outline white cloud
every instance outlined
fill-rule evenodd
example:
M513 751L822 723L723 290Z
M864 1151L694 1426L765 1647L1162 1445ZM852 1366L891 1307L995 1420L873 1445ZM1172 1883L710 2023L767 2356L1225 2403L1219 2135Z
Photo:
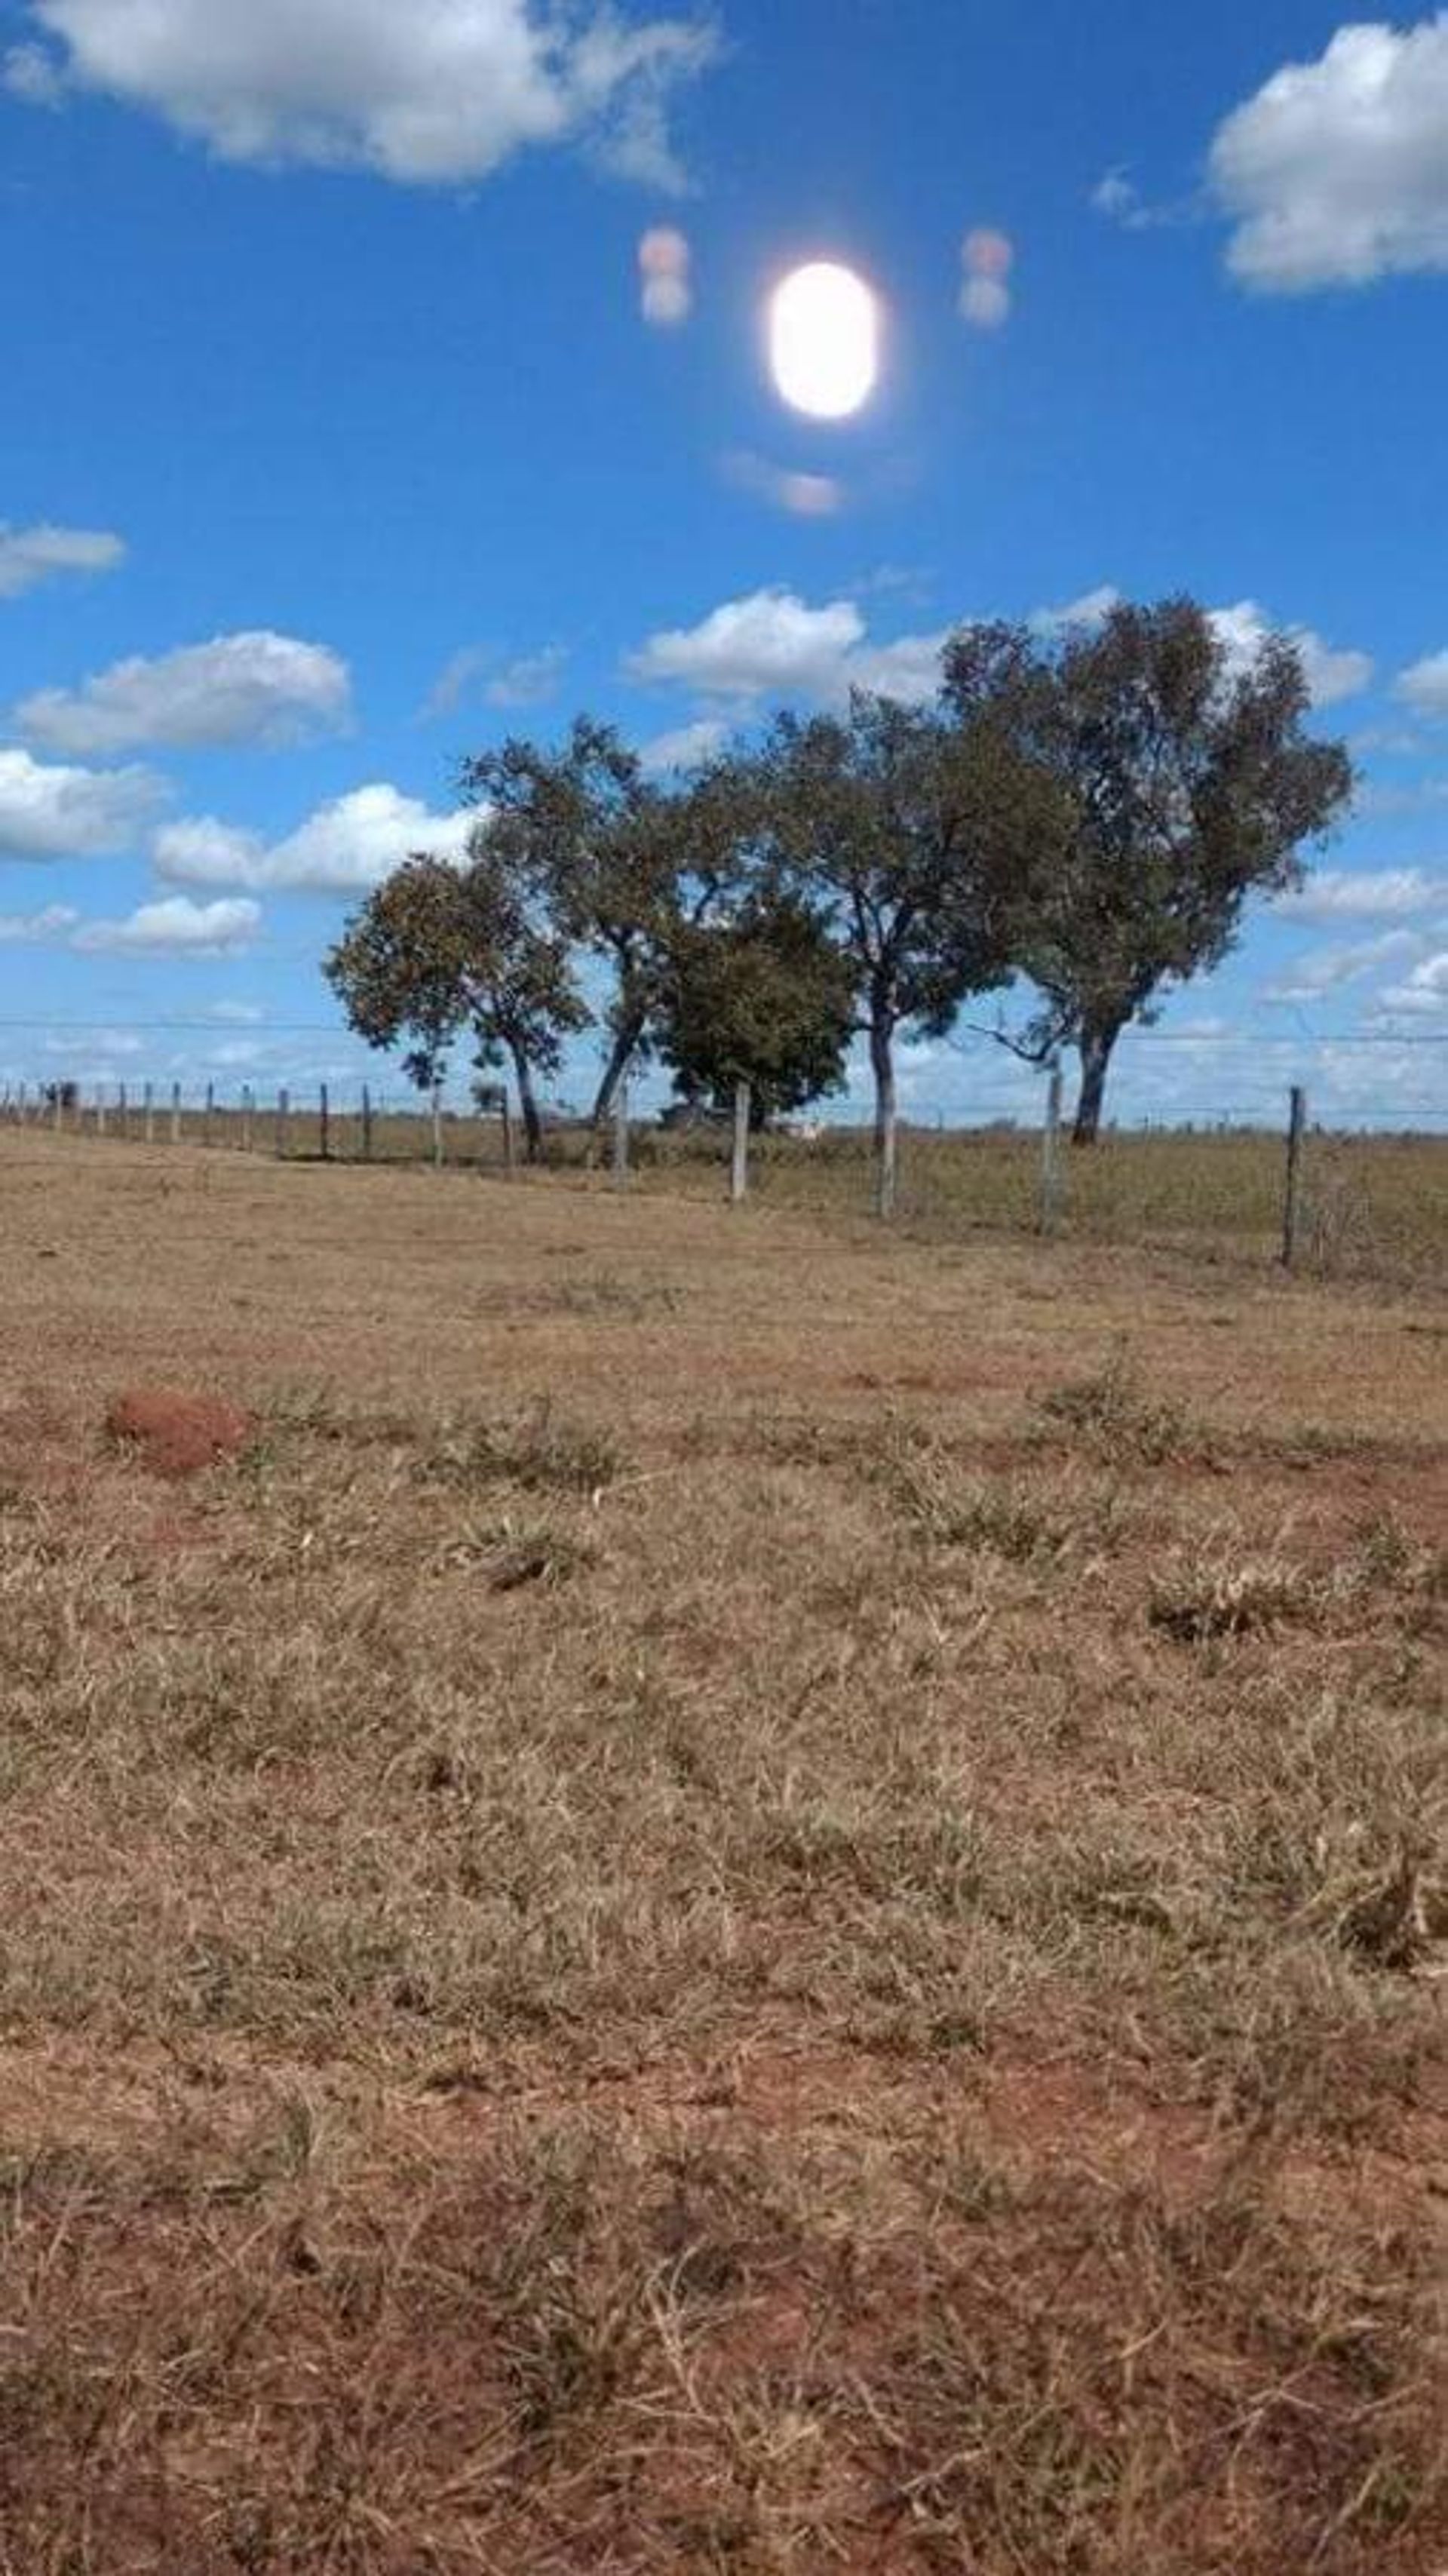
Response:
M1448 1014L1448 949L1442 949L1421 959L1403 983L1388 989L1380 998L1380 1008L1389 1014L1417 1018Z
M1413 708L1417 714L1427 719L1448 718L1448 648L1423 658L1403 672L1395 684L1395 695Z
M18 596L60 574L91 574L115 570L125 561L127 549L122 539L111 532L76 529L44 523L21 529L0 522L0 599Z
M503 664L484 685L483 696L489 704L501 708L522 708L544 703L556 695L560 678L569 658L566 647L551 644L534 652L519 654Z
M947 633L901 637L880 645L869 641L864 618L854 601L840 600L815 609L788 590L774 587L722 604L692 628L659 632L629 659L627 669L636 680L685 684L706 696L746 702L764 697L809 699L827 705L842 703L852 685L914 700L932 696L940 681L939 659Z
M88 680L76 691L46 690L31 695L14 711L15 728L45 748L84 755L105 754L147 743L183 748L246 744L275 746L344 726L350 718L350 677L346 663L328 648L265 630L223 636L152 659L133 657Z
M252 944L260 928L262 917L260 905L244 898L199 904L188 897L174 896L143 905L124 920L93 921L76 930L69 944L81 953L116 952L161 956L219 957L233 955Z
M216 1021L231 1025L250 1026L262 1025L267 1015L262 1005L235 1000L222 1000L211 1005L207 1016Z
M917 704L930 700L939 685L941 656L952 628L874 642L856 600L848 597L814 608L789 589L775 586L723 604L693 627L657 632L625 663L629 675L637 680L690 685L703 697L746 702L768 697L806 699L825 706L842 704L852 686ZM1374 670L1369 655L1330 647L1309 627L1287 629L1301 655L1313 704L1327 706L1368 686ZM1211 613L1234 668L1246 668L1275 629L1269 616L1251 600ZM1120 601L1119 591L1105 583L1064 604L1036 609L1026 621L1035 633L1049 639L1075 626L1097 626Z
M1375 668L1371 657L1362 651L1331 648L1315 630L1302 624L1284 630L1299 652L1312 704L1323 708L1358 694L1370 684ZM1212 623L1227 650L1230 665L1239 671L1253 662L1274 629L1274 620L1254 601L1246 600L1211 612Z
M849 686L858 687L911 704L924 704L934 697L942 684L942 658L951 630L942 629L932 633L903 636L887 644L866 646L848 657L842 677L843 687L835 693L841 695Z
M500 661L493 649L474 644L454 653L438 675L419 714L425 723L457 712L476 684L480 698L489 705L506 708L540 705L556 695L558 684L570 656L565 646L551 645Z
M386 783L373 783L324 805L287 838L270 845L259 835L209 817L187 818L164 826L156 835L153 854L158 875L165 881L189 886L354 893L371 888L411 855L424 851L442 855L458 855L479 819L476 809L443 816Z
M1378 23L1340 27L1317 61L1283 66L1220 126L1211 148L1210 173L1217 198L1237 224L1228 249L1229 268L1245 284L1287 294L1338 284L1363 284L1394 272L1448 270L1448 10L1406 29Z
M61 104L65 90L63 70L54 57L42 45L29 42L9 48L0 65L0 87L30 106L54 108Z
M1398 929L1369 940L1315 950L1294 961L1285 975L1264 990L1262 1000L1279 1005L1316 1001L1380 967L1418 955L1423 944L1420 936Z
M1103 584L1060 606L1042 608L1033 612L1028 622L1034 632L1044 635L1053 635L1074 627L1094 627L1100 625L1121 602L1122 594L1114 585Z
M1410 867L1354 871L1321 870L1310 875L1302 887L1280 898L1274 909L1283 917L1310 922L1383 918L1407 918L1442 907L1448 911L1448 874Z
M676 190L683 177L669 138L667 114L673 92L718 59L720 38L705 20L627 17L599 0L565 10L521 0L235 0L33 0L33 18L62 47L65 78L156 112L230 162L366 170L405 184L448 185L482 179L523 147L580 143L603 165L650 186Z
M112 856L129 849L152 823L168 792L152 772L136 765L112 771L42 764L19 748L0 748L0 859L47 860Z
M31 915L0 915L0 944L46 944L65 937L77 924L79 916L72 908L62 905L53 905Z
M704 765L723 748L729 737L729 725L722 719L705 718L661 734L642 746L640 757L643 768L650 775L686 771Z

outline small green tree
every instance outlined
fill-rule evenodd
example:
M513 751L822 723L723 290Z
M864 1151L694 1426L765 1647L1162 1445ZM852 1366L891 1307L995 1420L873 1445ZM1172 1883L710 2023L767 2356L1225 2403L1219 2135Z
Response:
M1150 1019L1161 992L1217 965L1234 944L1249 896L1280 891L1301 877L1300 845L1325 834L1350 802L1354 774L1344 746L1306 734L1309 694L1298 653L1288 637L1271 636L1248 665L1237 665L1208 614L1189 598L1146 607L1120 604L1096 630L1072 629L1052 647L1019 640L1021 664L1011 712L1018 752L1036 773L1041 839L1029 902L1019 917L1013 960L1038 988L1043 1004L1019 1043L1022 1051L1041 1057L1068 1043L1079 1051L1081 1082L1073 1141L1088 1146L1097 1138L1111 1053L1126 1026ZM965 727L975 721L979 634L966 628L946 648L946 700Z
M816 913L787 895L760 892L730 920L682 925L675 937L657 1023L657 1051L673 1071L679 1096L726 1110L741 1080L751 1085L751 1121L760 1127L842 1087L855 1016L853 971Z
M516 738L464 765L463 789L489 810L498 848L521 884L543 899L566 937L604 961L612 973L608 1052L590 1117L595 1129L605 1123L627 1067L647 1056L653 1020L667 986L671 948L682 926L701 923L739 881L740 852L749 827L742 799L747 771L726 761L681 784L666 786L646 777L638 757L612 729L582 716L559 751Z
M950 714L856 692L847 716L779 717L760 754L760 794L778 881L824 920L852 975L857 1029L867 1040L875 1092L877 1206L887 1216L894 1204L896 1118L895 1045L902 1026L943 1035L966 995L996 989L1009 978L1018 917L1039 843L1036 814L1041 772L1019 752L1014 710L1026 648L1013 629L977 629L969 655L962 649L957 700Z
M355 1032L376 1048L407 1042L407 1074L422 1088L441 1078L450 1044L465 1030L474 1040L480 1070L510 1063L516 1080L529 1157L536 1161L543 1142L536 1083L558 1075L567 1036L589 1025L592 1016L572 975L568 943L541 914L487 824L475 831L462 866L428 855L413 856L382 883L350 921L323 968Z

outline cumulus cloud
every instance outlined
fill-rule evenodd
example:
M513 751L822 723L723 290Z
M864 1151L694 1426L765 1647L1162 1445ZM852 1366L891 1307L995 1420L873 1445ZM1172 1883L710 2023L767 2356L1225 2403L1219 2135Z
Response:
M1367 283L1393 272L1448 270L1448 11L1441 11L1409 28L1376 23L1340 27L1317 61L1284 65L1220 126L1211 148L1210 176L1217 199L1236 224L1228 249L1229 268L1247 286L1283 293Z
M1349 871L1320 870L1310 875L1302 887L1280 897L1275 908L1283 917L1312 922L1384 918L1409 918L1441 907L1448 913L1448 873L1437 873L1418 867Z
M459 855L479 817L475 809L442 815L386 783L372 783L322 806L289 836L271 845L257 834L209 817L185 818L161 827L152 846L157 874L166 882L191 886L348 893L371 889L409 856L424 851L443 856Z
M212 958L234 955L252 944L261 926L261 907L252 900L236 899L200 904L182 895L144 904L125 919L92 921L77 929L68 944L81 953L114 952L156 956Z
M367 170L404 185L449 185L482 179L523 148L576 143L619 174L668 191L684 184L667 122L674 93L718 59L720 36L705 19L637 16L593 0L563 12L533 0L427 0L427 6L399 6L397 0L245 0L244 7L192 0L32 0L32 18L63 52L24 47L32 96L50 75L155 112L227 162Z
M814 609L788 589L767 588L718 606L694 627L657 632L629 660L630 675L645 682L679 682L709 694L745 698L774 693L827 696L837 691L842 664L865 639L865 622L856 604L845 599Z
M1114 585L1103 584L1061 605L1044 607L1033 612L1028 622L1035 632L1048 636L1079 627L1093 628L1100 625L1121 602L1122 594Z
M729 727L725 719L703 718L690 724L662 733L644 745L640 754L642 766L649 775L686 772L702 766L722 750L729 737Z
M72 908L62 905L52 905L30 915L0 915L0 944L48 944L63 938L75 927L80 917Z
M1331 648L1313 628L1296 624L1285 630L1300 655L1312 705L1323 708L1359 694L1370 684L1375 668L1371 657L1362 651ZM1276 626L1268 614L1253 600L1245 600L1212 612L1212 621L1235 669L1247 668L1254 661Z
M913 701L932 697L940 679L939 661L947 633L904 636L883 644L870 641L862 612L852 600L838 600L815 609L787 589L771 588L722 604L692 628L660 631L629 659L628 670L638 680L688 685L705 697L742 702L768 697L807 699L827 706L842 703L853 685Z
M345 726L352 712L347 664L328 648L264 630L223 636L151 659L134 656L85 681L78 690L45 689L23 700L13 713L16 730L50 750L102 756L142 744L178 748L250 745L274 747Z
M114 856L132 847L153 822L169 791L153 773L137 765L111 771L39 763L21 748L0 748L0 859L52 860Z
M1294 961L1284 976L1264 990L1262 999L1273 1004L1294 1004L1317 1001L1378 968L1416 956L1422 948L1421 938L1410 932L1395 929L1372 939L1314 950Z
M122 539L114 533L70 528L44 523L21 529L0 522L0 598L14 598L61 574L97 574L117 569L125 560L127 549Z
M1422 958L1403 982L1387 989L1380 998L1380 1008L1389 1014L1412 1019L1448 1015L1448 947Z
M1448 648L1423 658L1404 671L1395 684L1395 695L1422 717L1430 720L1448 718Z

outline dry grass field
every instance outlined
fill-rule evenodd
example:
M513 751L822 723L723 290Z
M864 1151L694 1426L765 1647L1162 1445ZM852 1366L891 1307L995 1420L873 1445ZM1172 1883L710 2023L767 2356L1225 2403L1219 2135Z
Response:
M1448 2557L1444 2448L1443 1758L1448 1321L1425 1282L1282 1281L1259 1261L903 1230L559 1178L533 1185L0 1133L5 1329L0 1361L0 2568L6 2576L462 2576L672 2571L855 2576L1442 2576ZM115 1397L158 1387L225 1399L249 1416L240 1452L182 1483L104 1429Z

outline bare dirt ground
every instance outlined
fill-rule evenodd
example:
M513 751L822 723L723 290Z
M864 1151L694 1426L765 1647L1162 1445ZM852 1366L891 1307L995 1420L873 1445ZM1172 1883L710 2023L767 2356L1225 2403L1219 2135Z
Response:
M1261 1266L1016 1243L931 1244L759 1210L396 1170L322 1169L10 1132L0 1137L0 2185L0 2571L237 2571L779 2571L1442 2576L1448 2557L1444 2471L1443 1648L1448 1491L1445 1313L1424 1288L1288 1286ZM210 1462L183 1476L149 1436L173 1393Z

